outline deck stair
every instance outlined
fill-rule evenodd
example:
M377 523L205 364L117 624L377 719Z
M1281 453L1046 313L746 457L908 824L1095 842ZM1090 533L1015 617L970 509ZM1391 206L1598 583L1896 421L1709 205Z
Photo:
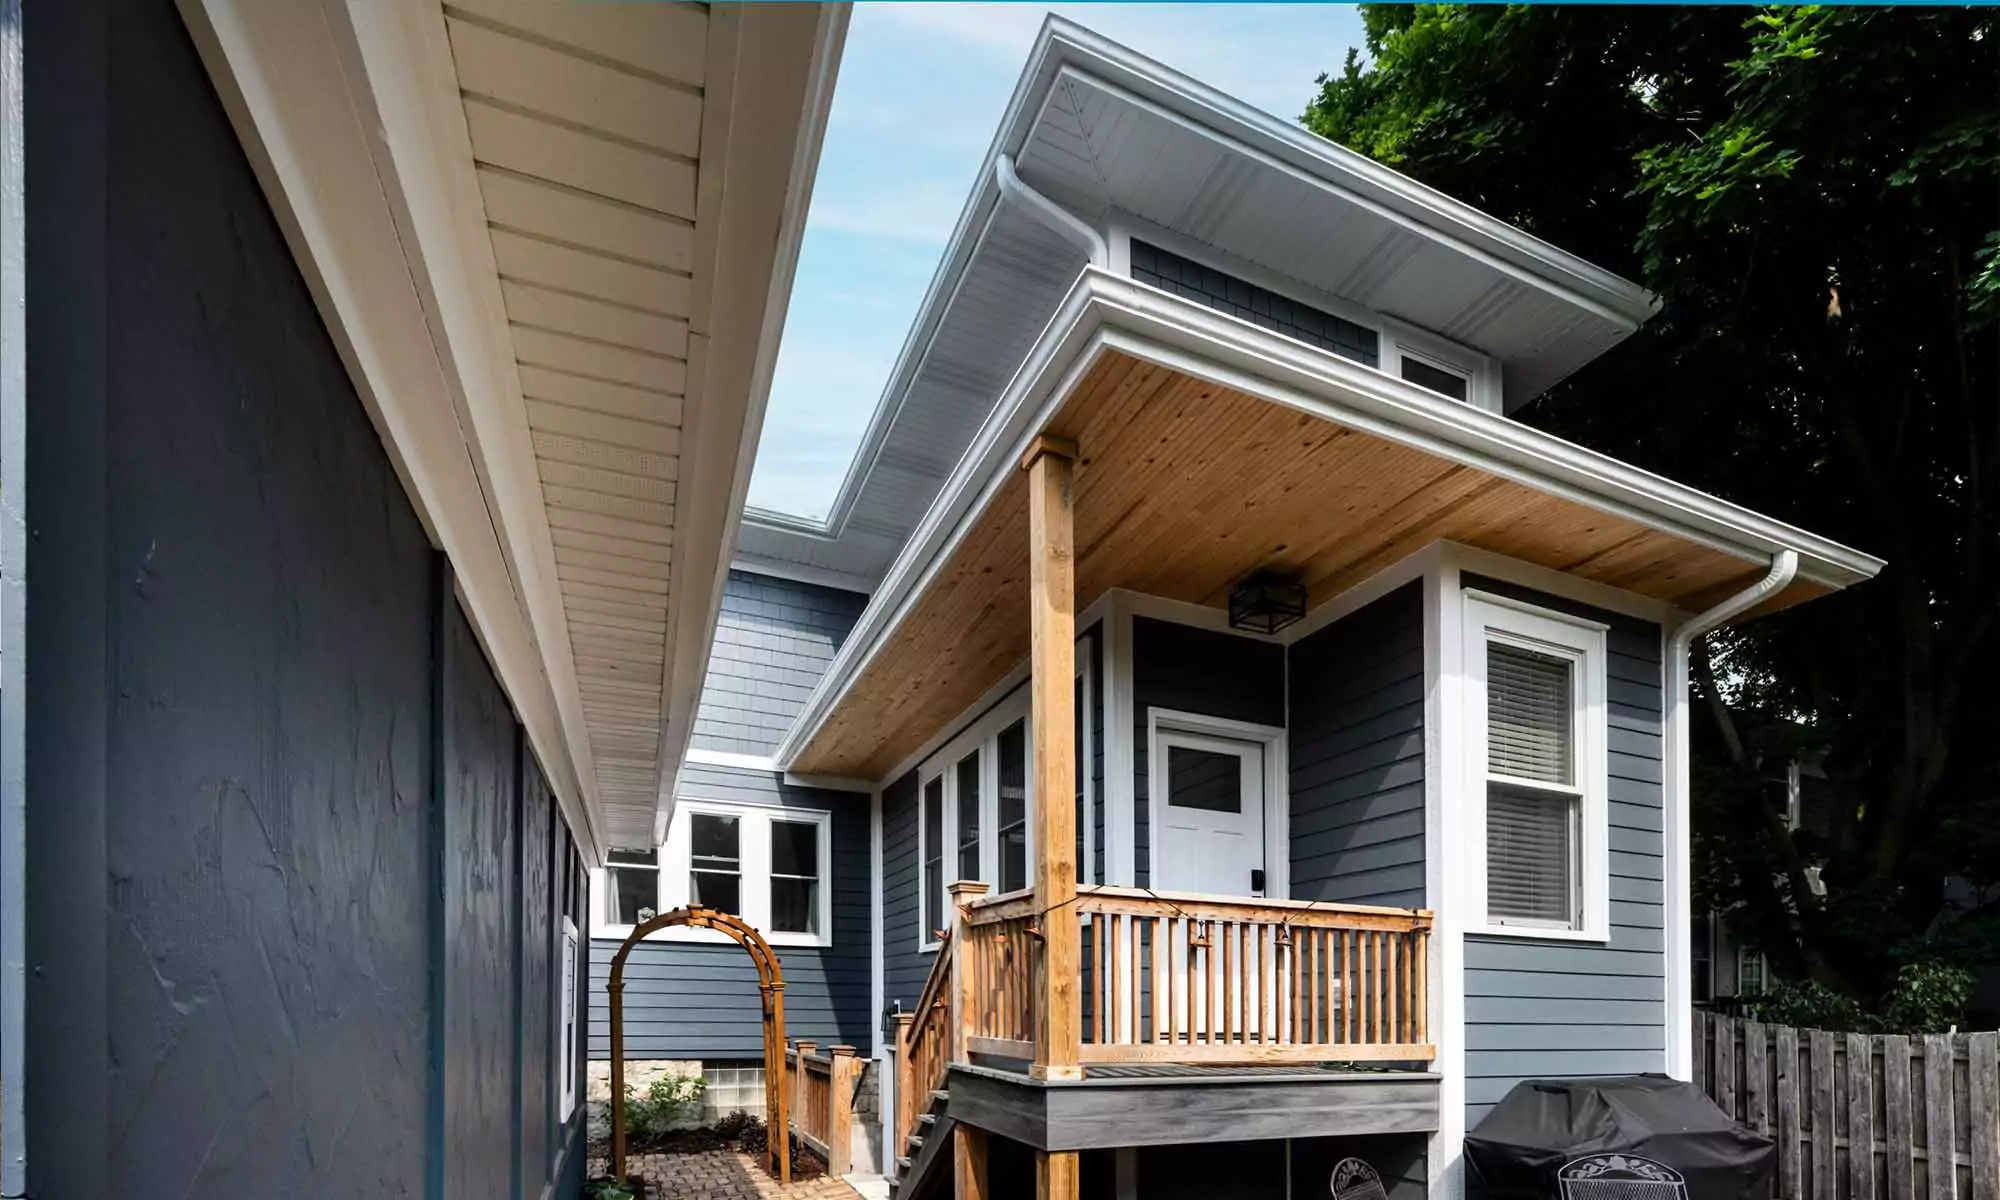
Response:
M921 1194L932 1173L939 1170L948 1170L952 1159L951 1146L956 1134L957 1121L949 1114L949 1094L942 1089L931 1092L929 1106L918 1114L911 1130L899 1150L897 1178L892 1193L895 1200L909 1200Z

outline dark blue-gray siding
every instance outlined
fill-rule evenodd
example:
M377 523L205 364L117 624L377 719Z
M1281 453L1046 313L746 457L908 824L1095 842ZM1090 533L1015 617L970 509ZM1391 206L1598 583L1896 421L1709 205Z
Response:
M29 1194L37 1196L539 1196L580 1186L582 1120L555 1130L551 1031L555 907L575 908L574 851L528 763L504 699L453 602L436 558L358 399L173 5L77 0L36 10L28 54L30 407L28 659L56 667L30 675L25 1131Z
M832 812L832 946L825 948L777 946L784 981L787 1037L855 1045L865 1052L872 1044L870 801L867 795L791 786L771 773L691 765L684 768L678 793L682 798ZM634 948L625 971L625 1042L627 1059L755 1059L762 1053L761 1011L756 973L743 949L736 946L651 939ZM604 990L618 939L592 939L590 957L591 1053L601 1059L609 1056L608 1004Z
M770 754L797 716L866 603L864 595L770 576L731 570L725 582L715 634L691 740L692 748L746 754Z
M1616 1074L1664 1070L1664 976L1661 632L1659 626L1488 579L1466 576L1463 584L1607 623L1608 627L1611 938L1607 946L1470 936L1466 940L1467 1120L1472 1125L1517 1082L1529 1077Z
M1424 631L1421 587L1413 582L1292 645L1289 662L1291 891L1294 898L1412 907L1423 907L1426 891L1424 829Z

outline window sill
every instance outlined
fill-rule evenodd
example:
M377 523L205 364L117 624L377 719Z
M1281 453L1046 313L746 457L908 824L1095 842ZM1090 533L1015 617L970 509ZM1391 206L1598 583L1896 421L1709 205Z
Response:
M698 944L731 945L737 944L734 938L715 930L683 926L676 926L656 931L645 939L645 943L670 942ZM767 943L775 947L830 949L833 945L833 939L819 935L800 933L766 933L760 930ZM622 941L630 936L635 927L630 925L604 925L593 928L592 939Z
M1507 938L1516 940L1573 942L1603 945L1610 941L1609 929L1587 927L1580 929L1567 929L1514 925L1484 924L1467 929L1467 933L1474 936Z

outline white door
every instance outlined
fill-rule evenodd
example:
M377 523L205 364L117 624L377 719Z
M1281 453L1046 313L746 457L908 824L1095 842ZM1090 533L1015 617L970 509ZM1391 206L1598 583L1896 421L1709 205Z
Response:
M1161 856L1152 873L1155 889L1233 896L1264 896L1266 879L1264 745L1260 742L1205 734L1161 729L1156 738L1158 761L1151 768L1164 774L1155 816L1162 823L1157 843Z

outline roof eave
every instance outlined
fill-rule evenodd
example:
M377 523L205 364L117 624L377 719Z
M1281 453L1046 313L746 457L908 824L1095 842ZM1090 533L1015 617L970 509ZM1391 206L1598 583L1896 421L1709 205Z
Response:
M773 757L788 769L921 596L955 544L1006 481L1030 438L1048 422L1099 349L1116 349L1551 492L1761 565L1787 548L1800 556L1800 577L1836 590L1874 577L1884 561L1505 418L1430 393L1386 374L1094 267L1084 271L897 558Z

